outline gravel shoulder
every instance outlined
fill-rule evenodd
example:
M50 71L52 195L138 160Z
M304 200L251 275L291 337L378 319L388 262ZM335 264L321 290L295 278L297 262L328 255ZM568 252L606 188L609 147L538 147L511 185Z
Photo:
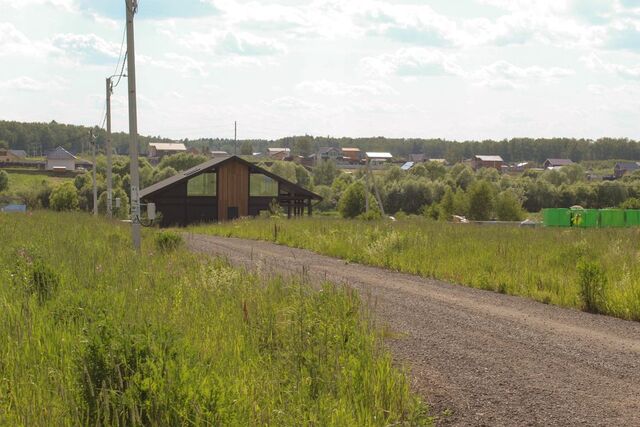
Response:
M226 257L230 262L266 273L307 275L324 280L346 284L358 290L374 309L377 318L394 332L387 342L396 360L410 368L412 387L432 405L434 415L446 411L453 414L439 419L439 424L454 425L495 426L544 425L640 426L640 324L546 305L522 298L503 295L356 264L316 254L306 250L294 249L265 242L189 234L184 236L191 251Z

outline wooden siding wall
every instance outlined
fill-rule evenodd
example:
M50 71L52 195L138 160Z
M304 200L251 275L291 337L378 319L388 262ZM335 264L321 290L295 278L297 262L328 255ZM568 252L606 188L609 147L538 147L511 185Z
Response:
M228 220L227 213L229 207L237 207L239 216L242 217L249 215L248 209L249 195L249 167L236 161L230 161L219 166L217 179L218 185L217 193L218 195L218 220L223 221Z

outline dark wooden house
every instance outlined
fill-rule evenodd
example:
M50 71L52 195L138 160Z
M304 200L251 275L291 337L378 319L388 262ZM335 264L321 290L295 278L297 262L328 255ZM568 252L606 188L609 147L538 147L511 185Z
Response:
M188 170L141 190L140 197L143 202L151 202L156 204L156 210L162 214L161 226L184 225L202 222L213 222L230 220L250 216L258 216L260 212L269 210L271 204L275 203L284 209L289 217L294 216L311 215L314 201L323 200L320 196L241 158L235 156L215 158Z

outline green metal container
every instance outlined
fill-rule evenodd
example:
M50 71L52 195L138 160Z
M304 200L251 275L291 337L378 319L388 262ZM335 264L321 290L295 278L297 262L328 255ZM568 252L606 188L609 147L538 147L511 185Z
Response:
M626 226L629 227L640 227L640 210L626 210L625 213Z
M543 209L543 222L544 226L549 227L571 227L571 213L570 209L555 208Z
M600 223L600 214L599 210L595 209L576 209L572 211L572 226L582 228L595 228L599 227Z
M600 211L600 226L604 228L626 227L625 211L620 209L604 209Z

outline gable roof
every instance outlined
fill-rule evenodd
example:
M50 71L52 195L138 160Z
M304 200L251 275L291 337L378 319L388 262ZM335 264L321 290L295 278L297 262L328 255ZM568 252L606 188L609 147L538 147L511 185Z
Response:
M640 169L640 164L637 162L619 162L615 164L615 169L622 170L632 170L634 171Z
M358 148L353 148L345 147L341 149L344 152L359 152L362 151Z
M495 155L475 155L474 158L481 161L488 162L502 162L504 161L501 156Z
M331 151L335 151L339 152L343 151L338 148L334 147L320 147L319 150L320 154L325 154Z
M187 151L186 146L182 143L150 143L149 146L154 148L158 151Z
M211 168L232 160L237 161L249 167L251 172L255 172L263 174L277 181L298 194L301 194L317 200L322 200L322 197L306 189L266 170L237 156L231 156L227 157L221 157L215 158L173 176L143 189L140 193L141 199L163 190L173 185L186 180L199 173L203 173Z
M78 158L72 154L59 145L55 150L51 151L47 154L47 160L75 160Z
M393 158L392 154L387 152L366 152L366 157L370 159L389 159Z
M9 154L10 153L19 158L26 158L27 156L27 154L25 150L9 150Z
M564 166L569 165L575 163L570 159L548 159L543 163L549 163L551 167L552 166Z

